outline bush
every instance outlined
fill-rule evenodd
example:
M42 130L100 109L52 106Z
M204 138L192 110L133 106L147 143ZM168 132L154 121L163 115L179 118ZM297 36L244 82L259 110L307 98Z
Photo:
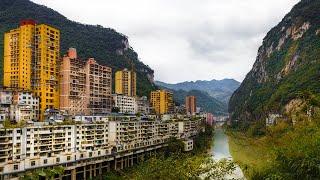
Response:
M320 147L320 126L316 123L303 123L299 124L293 128L287 124L282 123L277 126L269 129L268 134L271 134L268 139L271 143L275 145L274 147L269 147L270 151L271 151L275 154L275 158L271 160L272 162L270 166L266 168L261 172L254 172L251 178L254 179L290 179L320 179L320 170L319 166L320 162L320 155L319 151Z
M278 137L282 135L290 130L292 130L292 126L287 122L283 120L279 121L278 122L275 126L273 126L267 127L267 135L270 136L274 137Z
M266 134L266 126L265 121L259 120L261 121L258 121L254 123L248 128L247 133L249 136L254 137L258 136L262 136Z

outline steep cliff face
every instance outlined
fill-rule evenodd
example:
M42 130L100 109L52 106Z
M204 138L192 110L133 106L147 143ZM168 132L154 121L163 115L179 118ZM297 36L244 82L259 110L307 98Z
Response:
M233 120L250 121L262 119L272 114L281 114L286 117L291 118L293 114L310 112L311 109L319 106L320 98L320 4L320 0L302 0L284 17L282 21L267 34L263 41L263 45L259 48L256 61L253 66L252 70L248 73L245 79L232 96L229 103L229 111Z
M139 95L149 95L150 90L156 89L153 83L153 70L148 66L139 61L138 55L130 46L126 36L110 28L105 28L99 25L87 25L78 23L70 20L52 9L34 3L29 0L0 0L0 57L3 58L3 33L18 26L21 20L30 18L33 19L39 23L45 23L51 25L60 29L61 33L61 55L66 52L69 47L76 47L79 55L82 59L93 57L101 64L107 65L113 68L113 72L123 68L130 68L133 61L137 74L137 86ZM3 61L1 59L0 64L0 77L2 81L2 65Z

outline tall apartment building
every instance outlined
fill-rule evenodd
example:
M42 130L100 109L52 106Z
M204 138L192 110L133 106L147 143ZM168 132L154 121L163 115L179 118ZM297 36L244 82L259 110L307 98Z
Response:
M136 114L137 112L137 106L135 97L126 96L117 94L114 94L113 97L114 107L120 108L119 109L119 113L130 114Z
M20 23L20 27L5 33L4 44L4 86L14 88L26 90L31 90L34 94L40 98L40 120L44 120L44 114L46 109L59 108L58 68L58 62L60 54L60 30L44 24L37 25L33 20L25 20Z
M88 100L86 94L87 87L90 84L86 84L86 72L85 70L86 62L78 58L77 55L76 49L70 48L67 53L62 59L60 67L60 110L64 110L68 112L68 113L72 115L85 114L89 113L87 108Z
M36 26L34 21L31 20L21 21L19 28L10 30L9 32L5 33L4 38L4 83L3 81L5 87L9 87L22 89L27 90L31 90L31 80L32 68L31 64L33 63L34 57L35 44Z
M117 71L115 74L115 93L117 94L121 94L127 96L136 96L136 74L133 70L129 71L128 69L125 69L121 71Z
M187 114L191 115L195 115L197 111L196 101L196 97L194 96L187 96L185 100L185 102L186 110Z
M207 124L212 126L214 122L214 115L211 113L206 113L206 122Z
M101 114L111 112L112 100L111 94L112 88L112 69L106 66L99 65L93 58L88 59L87 61L83 61L77 57L76 49L70 48L67 54L63 57L60 68L60 109L65 110L72 115L78 115Z
M89 95L88 107L90 111L90 114L102 114L111 112L112 104L112 98L111 94L112 90L112 70L111 68L106 66L100 65L92 58L89 58L86 63L86 68L85 66L87 76L86 77L86 81L88 82L89 86L87 86L86 94Z
M151 94L150 102L156 113L157 114L161 115L162 114L169 114L174 112L173 94L171 92L164 90L158 90L156 91L152 91Z

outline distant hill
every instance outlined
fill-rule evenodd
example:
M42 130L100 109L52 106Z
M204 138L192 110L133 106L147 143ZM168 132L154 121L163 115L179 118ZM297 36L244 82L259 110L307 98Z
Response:
M302 0L284 17L280 23L270 30L264 38L261 46L258 51L256 60L251 71L249 72L239 88L235 92L230 100L229 109L232 120L247 121L254 121L263 120L273 114L280 114L285 118L294 121L298 121L304 118L300 117L309 117L320 108L320 6L320 0Z
M227 104L220 101L212 97L206 92L198 90L184 91L186 90L176 90L168 88L158 85L158 88L163 89L169 90L169 91L173 92L174 99L174 103L175 101L176 105L180 105L185 104L185 100L186 96L195 96L197 99L197 106L202 108L201 109L204 111L212 113L216 115L226 115L228 112Z
M185 82L174 84L170 84L158 81L155 81L156 85L164 87L178 91L179 90L189 91L194 90L198 90L206 92L212 97L224 103L228 103L229 100L233 92L239 87L240 83L237 81L233 79L224 79L222 80L201 81L195 81Z
M155 89L153 82L153 75L154 71L148 66L139 61L138 54L129 46L127 37L124 35L110 28L105 28L99 25L86 25L69 20L64 16L53 10L44 6L36 4L28 0L0 0L0 57L3 58L3 33L11 29L18 27L20 21L28 18L33 19L39 23L49 24L61 30L61 56L65 53L69 47L73 47L77 48L78 53L81 58L85 59L90 57L94 57L98 63L112 67L114 72L119 69L131 67L130 62L134 63L137 74L137 90L138 95L149 95L150 91ZM3 76L3 59L0 62L0 77L2 82Z

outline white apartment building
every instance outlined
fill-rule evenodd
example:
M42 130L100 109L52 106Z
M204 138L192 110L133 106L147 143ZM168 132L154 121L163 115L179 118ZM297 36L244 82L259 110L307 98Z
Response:
M136 114L137 112L137 106L135 97L126 96L118 94L114 94L112 95L114 103L114 107L120 108L119 109L119 113L128 114Z
M17 121L15 122L23 121L27 122L33 120L35 120L36 115L35 115L33 110L31 106L27 105L22 105L16 104L18 105L11 105L10 108L10 120Z
M22 120L27 121L34 120L38 120L39 108L39 98L34 96L33 93L24 91L4 90L0 90L0 121L2 121L6 119L9 119L14 121L18 121Z
M31 110L31 119L34 120L38 120L39 108L39 98L33 95L34 94L30 92L26 92L20 91L22 92L14 92L13 95L13 101L17 101L16 105L17 104L21 106L29 106L29 107Z
M144 96L142 97L136 97L137 108L137 112L147 115L150 114L150 108L151 110L150 103L147 98L148 97Z
M0 122L4 121L5 119L9 119L10 117L10 106L12 103L12 91L6 90L0 90Z
M163 122L159 121L132 121L125 120L121 121L113 121L88 124L64 125L42 125L11 129L0 129L0 179L17 179L25 172L29 170L46 167L51 167L57 165L66 166L69 173L63 176L73 179L80 177L93 177L102 172L101 168L106 167L110 168L110 164L106 164L106 162L117 161L114 159L126 156L128 153L132 155L135 153L144 152L163 147L170 137L189 139L200 130L200 121ZM89 175L84 172L83 167L88 165L88 163L94 165L89 167L90 173ZM113 162L115 166L117 169L117 162Z

